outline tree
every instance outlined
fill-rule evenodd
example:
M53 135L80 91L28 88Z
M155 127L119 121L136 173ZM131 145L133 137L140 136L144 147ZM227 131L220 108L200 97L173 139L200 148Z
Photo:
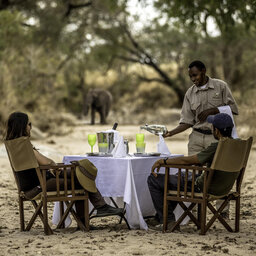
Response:
M177 20L191 31L198 27L205 39L205 42L209 42L212 38L208 30L208 25L211 20L214 21L220 34L218 39L221 43L219 50L221 54L221 59L220 63L222 66L224 78L235 87L237 88L244 74L241 73L241 64L243 57L245 48L244 45L248 44L248 40L251 36L251 30L255 28L256 0L250 0L240 1L232 0L228 1L224 0L209 1L205 0L192 1L180 0L171 1L163 0L156 0L154 3L155 7L162 12L167 14L169 18ZM215 58L216 54L211 57ZM210 48L214 49L214 46Z

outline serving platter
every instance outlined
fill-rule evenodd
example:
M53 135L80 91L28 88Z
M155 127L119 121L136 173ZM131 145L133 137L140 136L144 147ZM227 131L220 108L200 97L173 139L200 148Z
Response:
M149 153L134 153L134 156L139 157L145 157L160 156L161 154L162 153L155 152L151 152Z
M86 155L96 157L111 157L114 156L110 153L100 152L92 152L94 153L89 152L91 153L86 153Z

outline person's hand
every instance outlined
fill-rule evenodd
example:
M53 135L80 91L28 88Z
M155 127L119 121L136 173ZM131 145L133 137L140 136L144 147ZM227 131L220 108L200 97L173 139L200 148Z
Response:
M204 122L207 118L209 115L214 115L218 113L219 113L218 108L210 108L212 109L208 109L201 112L198 116L199 120L202 122Z
M157 173L158 173L160 169L160 165L163 164L161 162L161 158L160 160L157 160L152 167L151 172L155 177L157 177ZM154 171L156 168L156 172Z
M164 138L169 137L171 136L171 132L169 131L168 131L162 135Z

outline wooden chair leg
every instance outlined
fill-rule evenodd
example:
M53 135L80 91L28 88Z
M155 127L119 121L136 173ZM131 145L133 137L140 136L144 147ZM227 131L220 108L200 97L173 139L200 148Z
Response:
M235 232L239 232L240 224L240 196L236 198L235 202L236 206L235 213Z
M60 217L61 219L64 213L64 205L63 201L61 201L59 202L60 210ZM61 228L65 228L65 222L63 222L63 224L59 227Z
M200 235L205 235L206 231L206 201L203 201L201 205L201 220L200 224L201 228Z
M198 205L197 209L198 207L197 212L197 217L198 221L200 224L201 225L201 205L202 204L198 203ZM202 228L201 227L200 225L199 227L197 227L198 230Z
M87 230L84 224L81 220L81 219L78 215L76 211L71 207L70 208L71 203L65 202L67 206L66 212L68 208L69 209L70 209L69 211L72 215L76 221L78 225L81 230L81 231L85 231ZM64 214L65 216L65 213ZM86 223L86 220L85 221Z
M232 228L230 226L220 214L228 203L229 201L230 200L225 200L222 204L218 209L218 210L215 209L209 201L207 205L212 212L214 214L207 224L205 232L206 231L209 229L216 219L218 219L225 228L230 232L234 232Z
M31 202L33 205L35 209L35 211L30 220L25 230L28 231L30 230L34 223L37 217L41 212L42 204L42 202L40 202L39 206L35 201L31 201Z
M43 198L43 218L44 232L46 235L50 235L54 233L48 228L48 215L47 202L46 198Z
M164 202L163 215L163 232L166 232L167 228L168 211L168 202L165 198Z
M196 205L195 203L191 203L188 208L183 202L179 202L179 204L184 211L180 217L176 222L179 224L181 224L181 223L187 216L191 218L189 219L196 224L195 225L199 228L200 226L200 224L198 220L194 215L192 212L194 208L195 204Z
M20 223L20 231L24 231L25 230L24 215L24 201L20 196L19 199L19 207Z
M75 201L71 201L70 203L66 202L65 201L66 207L65 212L63 213L58 224L56 228L57 229L61 228L64 224L67 217L69 213L71 208L72 208Z
M34 199L33 201L30 202L33 204L33 205L36 211L35 211L34 215L31 219L30 222L27 227L26 230L30 230L31 226L32 228L33 222L34 224L33 217L35 220L37 216L39 216L43 224L44 222L44 220L43 215L41 211L42 205L43 207L43 202L41 201L38 205ZM48 223L47 222L47 227L49 231L49 233L53 234L53 232Z
M168 191L169 175L169 168L166 167L165 169L165 173L164 188L164 194L163 211L163 232L166 232L167 228L168 211L168 206L167 195Z
M85 199L84 202L84 215L85 221L84 225L85 225L87 231L89 231L90 227L89 229L89 219L90 221L89 214L89 208L88 199Z

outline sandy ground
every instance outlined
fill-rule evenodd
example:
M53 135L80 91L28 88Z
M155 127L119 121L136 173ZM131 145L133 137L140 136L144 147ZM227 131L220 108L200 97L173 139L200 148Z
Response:
M40 221L36 221L36 226L29 232L19 232L19 219L16 187L5 151L4 146L0 143L0 172L1 176L0 187L0 255L207 255L256 255L256 241L255 237L256 223L255 217L256 209L255 193L256 175L255 169L256 159L256 147L252 150L245 176L242 191L240 233L229 233L217 222L205 236L200 236L194 225L190 224L181 228L181 232L169 233L164 234L156 231L133 230L129 231L124 224L119 225L116 218L93 219L92 224L99 229L85 233L75 230L76 226L74 222L70 228L56 231L53 236L45 236ZM82 154L90 150L86 139L88 133L109 129L109 126L91 126L81 123L72 128L67 127L68 135L60 137L53 136L43 140L33 141L33 144L45 154L57 161L61 161L64 154ZM188 138L188 132L166 141L172 153L179 153L186 154L187 150L186 146ZM135 135L139 130L138 126L119 126L118 129L124 137L129 140L130 152L135 152ZM157 137L146 132L146 152L156 151ZM231 222L234 218L234 209L231 204ZM31 212L29 204L25 208Z

